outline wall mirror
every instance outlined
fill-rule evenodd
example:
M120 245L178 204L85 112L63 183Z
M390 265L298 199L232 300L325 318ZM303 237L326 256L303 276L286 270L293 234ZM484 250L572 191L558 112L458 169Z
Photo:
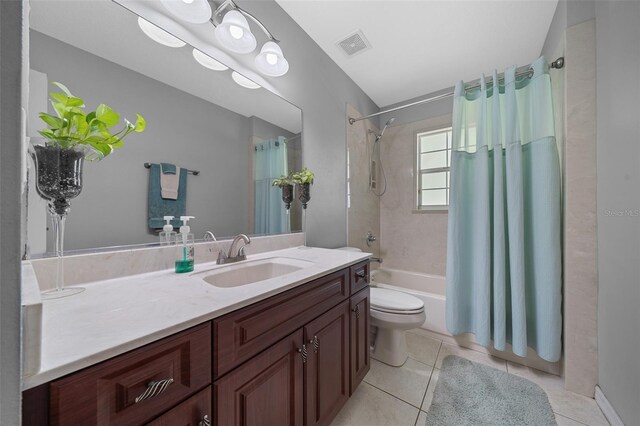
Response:
M190 224L197 239L210 230L217 238L244 233L262 236L301 230L301 208L295 202L289 212L284 208L279 189L271 186L272 178L301 168L302 150L302 118L300 109L266 89L244 87L232 80L232 71L202 54L196 59L191 46L170 47L159 44L143 33L136 14L111 1L57 1L31 0L30 5L30 91L27 135L34 138L45 125L36 114L41 111L54 113L48 97L51 92L60 92L51 82L61 82L85 102L88 112L103 102L133 122L139 112L148 125L144 132L131 134L124 141L124 145L99 162L85 162L82 193L72 200L66 223L65 252L157 242L159 229L150 226L149 195L151 169L145 168L145 163L169 163L199 173L186 175L186 214L196 217ZM29 172L27 232L30 254L36 256L52 252L54 238L45 202L38 197L33 184L34 167L32 159L27 157Z

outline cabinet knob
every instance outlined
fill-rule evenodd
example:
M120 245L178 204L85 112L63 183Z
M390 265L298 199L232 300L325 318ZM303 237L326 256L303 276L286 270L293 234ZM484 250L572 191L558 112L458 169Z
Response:
M363 270L361 270L356 272L356 277L360 279L365 279L366 277L366 272Z
M209 415L204 415L203 419L198 423L198 426L211 426L211 422L208 416Z
M137 403L141 402L159 395L166 391L166 390L174 381L173 377L166 379L161 380L157 381L152 381L147 384L147 387L144 392L135 398L134 402Z
M356 317L358 320L360 316L360 312L359 305L356 306L356 307L352 309L352 312L354 312L356 316Z
M318 335L314 335L313 339L310 339L308 343L311 345L313 345L314 353L316 353L317 354L319 350L319 340L317 336Z
M297 352L301 354L302 359L303 363L306 363L308 355L307 349L305 344L303 344L302 347L297 350Z

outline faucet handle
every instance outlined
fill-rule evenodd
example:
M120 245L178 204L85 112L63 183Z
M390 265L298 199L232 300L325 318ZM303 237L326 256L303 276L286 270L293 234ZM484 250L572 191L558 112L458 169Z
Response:
M219 250L219 252L217 262L218 264L222 263L226 258L227 260L227 256L224 252L224 250Z

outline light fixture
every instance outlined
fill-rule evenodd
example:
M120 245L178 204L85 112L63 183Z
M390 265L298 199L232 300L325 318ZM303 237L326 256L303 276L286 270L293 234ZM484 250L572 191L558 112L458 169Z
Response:
M194 48L193 51L193 56L196 61L202 66L215 71L224 71L228 69L228 67L200 51Z
M263 46L260 52L255 59L255 64L259 71L267 76L278 77L287 73L289 69L288 61L284 57L281 48L274 41L268 41Z
M221 23L216 26L215 33L216 38L222 45L226 49L236 53L244 54L252 52L256 47L257 43L255 38L250 29L247 19L239 11L234 9L227 12L224 16Z
M240 74L233 70L232 75L232 79L238 84L243 87L250 89L257 89L262 87L258 84Z
M207 0L161 0L161 2L166 9L178 18L189 23L200 24L208 22L211 18L212 14L211 8Z
M171 47L177 48L182 47L186 45L186 43L174 36L148 21L138 16L138 24L141 30L150 38L156 42L166 46Z

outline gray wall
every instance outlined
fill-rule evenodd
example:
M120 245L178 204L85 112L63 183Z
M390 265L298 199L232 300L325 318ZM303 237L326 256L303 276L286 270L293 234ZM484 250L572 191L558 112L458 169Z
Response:
M21 178L22 152L20 122L20 105L26 98L22 80L22 17L23 10L21 1L1 1L0 6L0 179L1 183L0 188L0 425L20 425L20 370L20 285L21 207L22 203L21 188Z
M598 319L599 384L607 398L627 425L637 425L640 420L640 265L640 189L640 107L638 103L640 96L640 2L622 1L596 3L597 63L597 153L598 250L599 290Z
M157 241L156 234L149 232L146 224L148 170L143 167L144 162L171 162L183 167L200 170L200 176L189 176L187 190L187 214L197 216L191 223L193 232L199 237L207 230L213 231L216 236L228 236L247 231L245 224L254 217L250 205L249 178L253 160L250 149L251 134L259 134L291 136L289 132L257 118L248 118L213 104L35 31L31 31L31 67L48 75L49 81L59 81L69 86L73 93L83 98L89 108L93 108L100 102L108 104L133 121L136 112L141 113L147 121L147 131L129 135L124 146L99 163L86 163L84 187L81 195L72 202L71 212L67 223L66 250Z
M283 77L270 80L275 89L291 102L303 109L303 164L315 173L316 178L307 212L308 226L308 245L322 247L337 247L346 245L346 123L346 107L347 101L364 114L378 112L378 107L273 0L261 1L238 1L239 5L259 18L277 37L290 65L290 71Z

